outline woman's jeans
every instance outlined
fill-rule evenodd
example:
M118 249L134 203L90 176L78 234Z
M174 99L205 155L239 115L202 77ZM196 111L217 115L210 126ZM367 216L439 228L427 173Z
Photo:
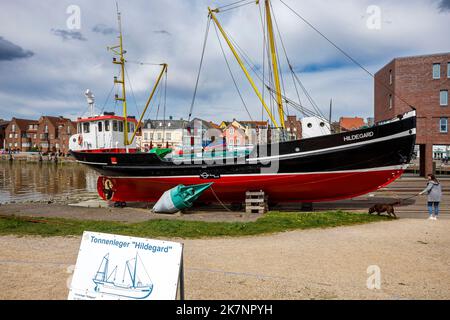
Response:
M439 204L441 203L437 202L428 202L428 207L429 215L431 216L433 213L433 205L434 207L434 215L437 216L439 215Z

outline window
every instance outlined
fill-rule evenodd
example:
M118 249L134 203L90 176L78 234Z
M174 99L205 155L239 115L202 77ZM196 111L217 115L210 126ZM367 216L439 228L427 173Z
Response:
M83 132L85 133L89 133L90 131L90 123L88 122L84 122L83 125Z
M158 140L162 140L162 133L158 133L157 136Z
M230 134L234 134L234 128L230 128Z
M435 63L434 65L433 63L433 79L440 79L440 65L439 63Z
M13 134L11 132L9 135L9 138L13 138Z
M98 131L101 132L103 131L103 123L102 122L98 122Z
M16 127L15 124L12 124L12 126L11 131L14 132L15 132Z
M448 131L448 118L440 118L440 132L443 133L447 133Z
M124 123L121 121L118 122L119 128L119 132L123 132L124 130Z
M16 138L18 138L18 134L16 133L15 132L14 138L18 139Z
M148 140L148 134L146 131L144 134L144 140Z
M71 133L71 129L69 125L67 127L67 134L70 135Z
M45 125L44 130L45 133L48 133L48 125Z
M393 105L393 98L391 93L389 96L389 109L392 109Z
M171 140L171 133L166 133L166 140Z
M448 62L447 69L447 78L450 78L450 62Z
M128 123L128 132L132 133L133 131L134 133L134 123Z
M110 131L110 121L108 120L106 120L104 124L105 124L105 131Z
M154 134L152 133L150 133L150 140L153 140L154 136Z
M393 83L393 77L392 70L390 70L389 73L389 84L392 85Z
M114 131L118 131L118 127L117 120L113 120L112 123L112 130Z
M77 133L82 133L82 127L81 123L78 123L78 126Z
M440 106L448 106L448 90L441 90L440 93Z
M33 139L36 139L37 138L37 134L33 134Z

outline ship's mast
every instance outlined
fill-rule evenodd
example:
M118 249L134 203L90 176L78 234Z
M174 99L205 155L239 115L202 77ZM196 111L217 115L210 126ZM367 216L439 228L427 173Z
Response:
M121 14L119 11L117 3L116 2L118 22L119 34L119 45L113 47L107 48L112 51L119 56L119 61L115 58L113 58L113 63L120 65L121 71L120 75L120 79L114 77L114 84L120 84L122 89L122 95L120 98L117 94L115 97L116 101L121 101L123 106L124 128L124 144L128 153L128 146L130 143L128 137L128 129L127 106L126 97L125 74L125 63L124 54L127 52L123 50L123 41L121 21Z
M259 99L266 111L275 126L278 127L278 123L272 114L263 97L259 91L255 83L246 68L242 60L231 42L228 37L226 33L219 22L215 14L219 12L219 9L212 9L208 6L209 16L217 26L219 30L229 47L237 61L242 70L247 78L255 93Z
M281 128L285 128L284 112L283 105L281 90L279 70L278 64L278 60L276 50L275 40L273 30L273 26L270 8L270 0L265 0L265 5L266 19L267 29L269 40L273 73L274 83L275 83L276 97Z

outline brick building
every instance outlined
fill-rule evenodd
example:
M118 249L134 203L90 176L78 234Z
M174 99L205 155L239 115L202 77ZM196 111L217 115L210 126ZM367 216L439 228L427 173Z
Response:
M288 115L285 124L288 135L291 140L298 140L302 138L302 128L301 121L297 119L298 118L294 115Z
M5 149L13 151L30 151L35 141L35 135L37 131L38 121L34 120L24 119L12 118L5 130Z
M420 146L420 156L421 176L433 172L433 145L450 145L450 138L448 124L450 113L448 93L450 89L450 53L396 58L375 74L375 121L378 122L392 118L398 115L411 110L407 104L414 106L417 110L417 137L416 144Z
M53 152L57 152L68 153L69 140L70 136L76 133L76 128L75 123L68 119L61 117L42 116L39 120L34 120L13 118L6 127L5 132L5 149L13 151L19 151L26 152L30 151Z
M0 149L4 149L5 143L6 133L6 129L9 123L9 121L6 121L2 119L0 119Z
M76 133L76 127L74 122L69 119L63 117L43 116L39 119L37 134L38 140L38 147L40 151L44 153L53 152L60 152L67 155L68 151L69 140L70 136Z

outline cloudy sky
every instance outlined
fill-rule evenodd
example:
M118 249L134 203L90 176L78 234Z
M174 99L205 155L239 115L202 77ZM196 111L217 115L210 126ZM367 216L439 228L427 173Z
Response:
M86 105L83 93L88 88L94 92L98 110L119 111L112 98L107 98L113 87L113 76L118 74L118 68L111 63L112 54L105 47L116 44L117 27L114 0L45 0L41 1L23 0L10 1L0 0L0 118L36 118L42 115L60 115L75 118L86 112ZM282 0L296 11L373 73L395 57L444 52L450 52L450 0L404 0L398 1L374 0ZM132 0L118 1L123 17L124 44L129 62L169 63L167 87L166 115L187 119L193 94L207 21L207 8L226 5L237 0ZM325 113L331 98L334 102L334 120L340 116L373 116L373 79L351 62L297 17L279 0L272 0L274 14L290 60L303 84ZM211 25L193 115L215 121L237 119L267 119L267 115L262 115L261 107L227 47L224 48L231 68L249 112L247 113L234 85L221 51L215 29ZM218 17L226 30L262 73L263 66L263 38L259 7L255 4L249 4L233 10L220 13ZM129 63L127 73L132 87L128 91L130 113L135 114L142 109L159 70L158 66ZM286 95L298 101L284 55L280 56ZM162 97L155 100L147 117L155 118L160 104L159 119L163 114ZM80 9L79 29L71 11L73 4ZM300 100L308 106L308 101L301 91ZM290 114L299 113L291 109Z

